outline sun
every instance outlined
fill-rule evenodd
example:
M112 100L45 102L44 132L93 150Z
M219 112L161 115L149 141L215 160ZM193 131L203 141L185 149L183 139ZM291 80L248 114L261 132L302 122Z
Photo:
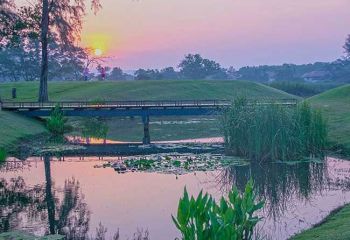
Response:
M103 52L102 51L101 49L97 48L96 48L94 52L95 56L101 56Z

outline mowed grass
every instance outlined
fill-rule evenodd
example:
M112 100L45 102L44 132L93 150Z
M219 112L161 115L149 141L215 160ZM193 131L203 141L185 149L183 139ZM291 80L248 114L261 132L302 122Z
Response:
M17 114L8 112L0 111L0 147L4 147L7 151L11 151L13 146L12 145L13 143L22 138L28 137L34 135L46 132L44 124L34 119L27 118Z
M245 81L218 81L190 80L156 81L150 80L148 81L117 81L95 82L49 82L49 96L51 101L62 100L92 100L96 99L115 100L170 100L209 99L232 99L237 96L243 96L254 99L269 98L294 98L296 97L279 90L261 84ZM19 83L8 83L0 84L0 95L4 99L11 99L11 88L17 87L17 101L36 101L38 92L38 82L21 82Z
M330 215L330 216L325 219L324 223L320 224L320 225L313 228L305 231L291 238L291 240L346 240L350 239L350 205L347 205L339 211Z
M253 99L269 99L294 98L294 96L261 84L244 81L207 81L201 80L175 81L155 81L117 81L95 82L49 82L49 96L51 101L65 101L74 100L89 101L98 99L113 100L157 100L222 99L233 99L238 96L243 96ZM214 137L221 136L219 119L207 121L189 123L185 122L199 117L161 117L155 118L151 117L151 122L158 122L150 125L151 140L175 140L191 138ZM108 138L113 140L130 141L141 141L143 136L143 126L140 117L133 120L120 118L112 118L108 120L109 129ZM17 99L14 101L36 101L38 92L39 82L22 82L18 83L6 83L0 84L0 95L2 99L11 99L11 91L14 86L17 90ZM13 131L6 133L5 139L6 143L10 142L32 131L35 133L44 129L31 125L36 121L27 121L26 124L21 124L22 128L15 130L17 126L17 119L25 119L21 116L5 114L8 118L15 117L14 121L7 121ZM6 130L0 118L0 134L4 134ZM70 118L76 126L82 125L74 118Z
M350 85L345 85L328 91L310 98L308 100L313 106L318 108L322 110L328 120L329 126L329 133L330 141L335 144L343 145L346 149L348 154L350 154Z

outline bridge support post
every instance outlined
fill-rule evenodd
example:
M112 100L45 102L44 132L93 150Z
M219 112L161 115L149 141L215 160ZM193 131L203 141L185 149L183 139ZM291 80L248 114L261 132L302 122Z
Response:
M144 131L143 144L150 144L151 142L149 128L149 115L146 115L142 117L144 127Z

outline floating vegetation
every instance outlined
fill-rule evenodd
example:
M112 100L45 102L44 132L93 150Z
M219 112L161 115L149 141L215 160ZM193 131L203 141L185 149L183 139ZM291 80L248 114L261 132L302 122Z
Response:
M249 165L249 162L239 158L224 156L220 154L184 154L175 153L171 154L153 154L153 155L125 157L124 159L113 162L109 162L102 165L96 165L95 168L108 167L114 168L118 173L133 172L155 172L182 175L190 172L201 171L211 171L218 170L230 165L242 166Z
M56 144L58 145L51 145L43 147L33 149L34 153L34 155L42 155L49 154L49 155L67 152L73 152L79 150L84 150L85 148L84 146L76 145L60 144Z

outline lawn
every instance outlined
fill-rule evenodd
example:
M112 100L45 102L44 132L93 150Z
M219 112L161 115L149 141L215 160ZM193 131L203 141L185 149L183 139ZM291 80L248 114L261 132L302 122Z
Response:
M13 143L19 139L23 138L42 133L46 131L44 124L39 121L33 119L27 118L17 114L8 112L0 111L0 147L11 148ZM12 149L7 149L10 150Z
M328 91L310 98L308 100L313 106L322 110L327 118L329 123L330 141L335 144L344 146L343 147L347 150L347 154L350 154L350 85L345 85Z
M50 100L92 100L96 99L115 100L163 100L210 99L232 99L237 96L245 96L252 99L261 98L294 98L294 96L273 88L261 84L245 81L225 81L185 80L161 81L150 80L146 81L117 81L95 82L49 82L49 94ZM11 89L15 86L17 89L18 102L22 100L32 101L36 101L38 92L38 82L22 82L18 83L5 83L0 85L0 96L4 99L11 99Z
M49 82L49 92L50 100L94 100L98 99L115 100L158 100L187 99L232 99L238 96L245 96L252 99L258 99L271 98L275 99L284 98L294 98L294 96L261 84L245 81L207 81L201 80L175 81L155 81L130 81L86 82ZM200 118L196 117L163 117L151 118L150 132L152 140L174 140L191 138L212 137L221 136L219 120L211 117ZM127 118L112 118L108 120L109 130L108 138L113 140L132 141L141 141L143 136L143 126L140 118L135 118L131 120ZM17 87L17 101L36 101L38 90L38 82L21 82L19 83L8 83L0 84L0 96L4 99L11 99L11 88ZM22 129L15 134L7 134L5 142L10 142L17 138L16 135L22 135ZM70 118L70 122L77 126L81 125L81 119L75 118ZM26 129L32 129L29 121ZM14 121L13 128L17 127L16 121ZM0 133L6 131L1 128Z
M322 224L311 229L305 231L291 238L291 240L346 240L350 239L350 205L347 205L339 211L337 211L326 218Z

